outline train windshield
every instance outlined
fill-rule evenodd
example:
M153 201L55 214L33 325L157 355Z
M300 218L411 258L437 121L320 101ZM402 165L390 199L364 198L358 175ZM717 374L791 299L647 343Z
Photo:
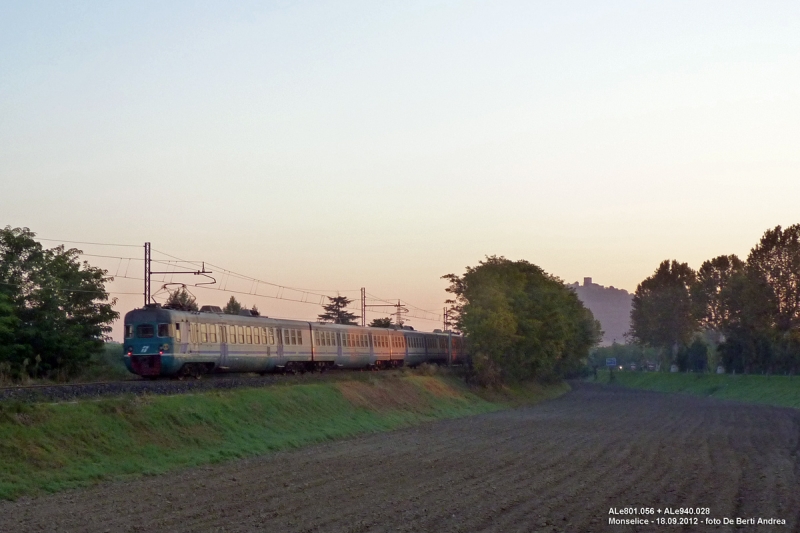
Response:
M154 329L153 325L147 324L142 324L137 327L137 338L152 338L154 335Z
M125 324L125 332L124 334L126 340L127 339L133 338L133 326L129 324Z
M158 324L158 337L169 337L170 335L169 330L171 325L162 323L163 324Z

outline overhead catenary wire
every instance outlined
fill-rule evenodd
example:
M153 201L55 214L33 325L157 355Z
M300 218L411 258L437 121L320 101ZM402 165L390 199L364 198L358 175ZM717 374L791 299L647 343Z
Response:
M162 275L161 283L168 283L165 276L169 276L172 283L172 274L182 274L193 273L197 270L179 264L191 265L196 268L204 264L224 274L218 284L224 280L224 286L212 286L192 285L196 288L301 303L316 305L322 305L329 294L359 292L361 289L339 289L335 290L307 289L282 285L239 273L212 263L195 260L186 260L159 250L152 249L157 253L170 258L172 260L152 259L150 262L177 269L175 271ZM125 279L143 281L143 277L127 276L131 261L145 261L140 257L131 257L81 252L81 256L119 260L115 275L109 277L116 279ZM369 294L376 301L395 306L398 301L403 305L430 316L421 316L416 313L408 312L404 313L405 317L428 321L440 321L442 315L421 308L402 300L390 300ZM38 236L34 238L42 241L99 246L139 248L143 245L110 243L43 238ZM251 286L250 291L240 291L227 288L227 284L232 279L250 282ZM263 285L276 288L276 295L258 293L259 285ZM136 295L140 293L113 291L105 291L109 294ZM285 291L299 292L299 298L286 297ZM379 315L384 313L380 311L366 310L366 313ZM122 261L126 261L125 272L121 275ZM354 306L348 306L348 310L362 311Z

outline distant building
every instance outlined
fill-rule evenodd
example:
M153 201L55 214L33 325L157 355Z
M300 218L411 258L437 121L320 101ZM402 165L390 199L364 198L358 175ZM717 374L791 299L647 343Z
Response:
M583 287L577 282L567 285L574 290L579 298L599 322L604 334L600 345L610 345L615 342L624 343L628 340L623 336L630 330L630 316L633 295L622 289L617 289L612 286L608 287L593 283L591 277L585 277Z

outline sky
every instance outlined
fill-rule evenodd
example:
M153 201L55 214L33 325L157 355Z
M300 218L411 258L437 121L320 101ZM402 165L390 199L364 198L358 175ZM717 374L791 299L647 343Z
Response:
M117 276L109 287L122 314L142 304L141 259L143 242L152 242L155 258L173 257L214 263L218 284L267 315L313 320L320 311L320 295L339 293L357 299L361 286L377 298L404 301L431 312L408 320L419 329L434 329L445 298L443 274L460 273L490 254L529 261L570 283L589 275L598 283L631 291L665 259L677 259L697 268L706 259L732 252L744 257L766 229L800 223L800 2L534 2L528 1L260 2L48 2L8 0L0 3L0 225L33 229L48 247L64 240L132 245L127 247L69 244L92 254L85 259ZM201 304L223 304L232 293L193 286L196 276L183 277ZM231 278L221 268L277 285L310 290L307 294ZM252 291L310 302L300 303L252 295ZM389 314L390 308L371 308L368 318ZM153 278L153 293L164 283L173 278Z

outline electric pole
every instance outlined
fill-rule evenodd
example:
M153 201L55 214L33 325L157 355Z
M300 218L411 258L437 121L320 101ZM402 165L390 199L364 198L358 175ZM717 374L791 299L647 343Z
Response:
M144 244L144 270L145 268L144 277L144 305L146 306L150 303L151 289L151 283L150 279L151 275L151 245L149 241Z
M364 286L361 289L361 317L362 327L366 327L366 292Z

